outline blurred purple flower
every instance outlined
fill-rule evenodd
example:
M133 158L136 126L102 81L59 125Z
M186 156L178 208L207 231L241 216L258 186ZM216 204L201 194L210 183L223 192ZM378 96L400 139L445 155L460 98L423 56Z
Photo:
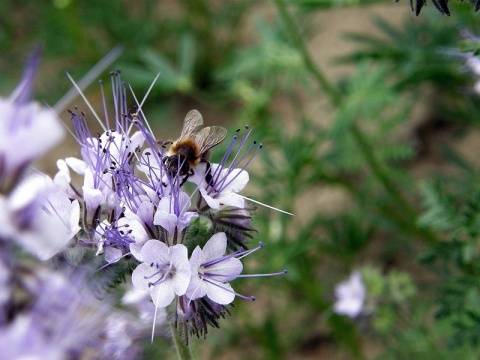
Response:
M30 101L34 78L39 62L39 53L35 52L31 57L28 63L23 77L20 83L9 98L0 98L0 193L5 193L13 186L30 163L43 155L52 148L63 138L64 132L53 110L43 107L36 103Z
M24 179L13 191L8 197L0 195L0 239L10 239L21 246L26 250L35 255L41 260L47 260L63 249L69 241L80 229L79 225L80 209L78 201L71 202L63 190L55 186L52 180L43 174L32 174Z
M24 287L34 298L32 305L25 311L18 314L12 322L0 325L0 347L2 351L1 358L10 359L75 359L88 357L91 358L106 358L100 355L103 349L108 316L116 315L116 310L92 296L90 292L85 288L82 278L78 276L72 281L57 273L45 268L36 268L36 272L23 279Z

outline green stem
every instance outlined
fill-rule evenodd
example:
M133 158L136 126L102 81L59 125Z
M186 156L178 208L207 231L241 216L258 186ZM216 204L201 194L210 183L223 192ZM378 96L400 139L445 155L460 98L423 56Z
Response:
M307 68L313 75L323 90L330 96L332 103L337 106L341 104L342 99L341 94L328 80L324 73L320 70L311 57L308 51L303 37L295 23L293 18L288 11L284 0L274 0L289 35L293 44L295 44L302 55Z
M416 212L402 196L400 192L389 178L388 174L375 155L361 131L355 123L352 123L351 128L351 132L362 153L373 173L377 178L394 201L402 207L407 218L412 219L416 219Z
M380 182L391 198L395 203L401 207L403 215L409 225L410 229L405 229L406 233L410 231L415 233L427 241L435 241L436 237L432 232L426 229L419 227L417 223L417 213L414 207L403 197L401 192L390 178L387 170L378 159L375 155L371 147L361 131L355 123L352 123L350 127L351 132L364 157L372 172Z
M185 343L184 338L181 337L174 324L172 323L171 322L170 326L173 342L174 340L175 349L177 354L177 358L180 360L192 360L193 358L187 344Z

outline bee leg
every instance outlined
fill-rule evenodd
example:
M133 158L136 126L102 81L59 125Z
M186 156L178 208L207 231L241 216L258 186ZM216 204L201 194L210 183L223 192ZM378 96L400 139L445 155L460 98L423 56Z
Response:
M176 164L176 160L174 156L164 156L162 160L164 166L164 170L169 174L172 176L174 176L179 170Z
M181 183L180 182L180 187L182 187L185 183L190 175L191 174L188 174L184 176Z
M180 184L180 187L184 185L183 184L187 181L190 176L194 175L194 173L193 169L189 169L188 173L185 175Z

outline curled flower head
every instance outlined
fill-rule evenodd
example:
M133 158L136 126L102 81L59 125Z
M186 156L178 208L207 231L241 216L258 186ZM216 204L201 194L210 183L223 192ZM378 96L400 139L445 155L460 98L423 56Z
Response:
M253 233L257 231L251 224L252 220L252 215L256 208L252 207L238 208L227 206L223 206L217 211L211 209L207 211L203 210L203 214L212 221L213 232L224 232L227 236L228 242L227 244L229 249L236 250L240 249L247 250L247 241L253 237ZM201 207L202 206L197 203L197 206Z
M195 300L191 300L186 296L180 296L177 301L176 322L176 327L185 328L186 335L190 334L199 338L206 335L208 332L208 325L216 328L220 328L219 320L226 317L226 315L230 315L230 312L227 306L221 305L211 300L207 297L200 298ZM185 340L188 344L188 336L185 336Z

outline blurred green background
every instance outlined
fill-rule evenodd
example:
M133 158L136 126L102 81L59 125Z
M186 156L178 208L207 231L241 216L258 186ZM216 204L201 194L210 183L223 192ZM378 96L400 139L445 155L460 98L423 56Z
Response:
M267 273L288 269L287 276L237 280L232 284L240 294L257 296L256 303L235 299L232 316L221 322L221 330L211 328L206 340L193 340L191 346L200 358L233 359L473 359L479 357L480 317L478 222L479 194L478 178L479 128L479 99L472 89L476 80L457 48L463 29L479 34L478 16L468 4L450 3L452 17L442 16L430 2L416 18L408 2L319 0L231 1L146 1L3 0L0 4L0 94L7 95L19 80L27 54L34 46L41 45L45 53L36 84L36 98L52 106L72 87L64 72L79 80L113 47L121 44L124 53L100 76L107 83L109 71L118 68L141 100L157 73L161 73L143 108L160 139L175 138L187 111L196 107L204 116L206 125L223 125L231 132L246 123L254 127L254 137L265 145L250 168L251 182L245 194L268 204L296 214L292 217L260 207L253 222L258 231L251 243L265 242L265 248L246 261L245 273ZM348 278L354 269L360 269L368 292L368 309L356 320L332 313L335 284ZM39 167L53 174L56 159L78 153L70 138ZM145 358L167 358L175 356L167 340L146 346ZM100 105L99 86L94 81L85 92L94 105ZM227 144L223 144L211 155L220 157ZM78 97L71 105L87 108Z

